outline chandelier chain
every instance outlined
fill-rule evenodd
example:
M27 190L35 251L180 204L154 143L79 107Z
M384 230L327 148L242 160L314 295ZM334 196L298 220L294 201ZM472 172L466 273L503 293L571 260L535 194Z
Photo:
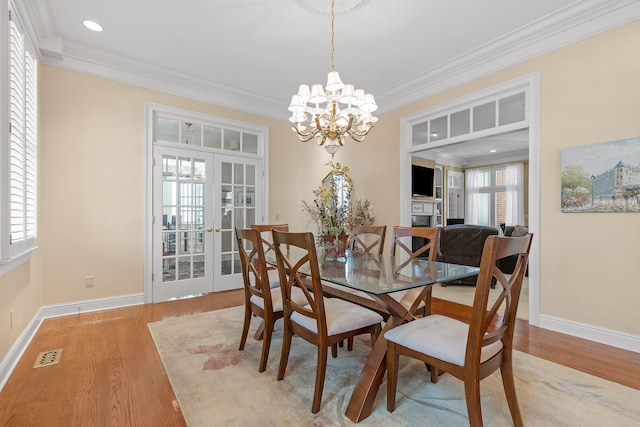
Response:
M335 0L332 0L331 7L331 71L335 71L334 62L334 37L335 33L334 28L335 13L334 12Z

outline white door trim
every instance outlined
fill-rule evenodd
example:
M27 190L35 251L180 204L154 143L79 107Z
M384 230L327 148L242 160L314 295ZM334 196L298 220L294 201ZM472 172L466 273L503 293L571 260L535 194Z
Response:
M165 112L170 114L204 122L214 121L224 126L238 127L252 130L262 135L262 142L259 146L258 156L262 158L263 166L263 221L267 223L269 212L269 131L267 127L259 125L182 109L148 102L145 105L145 199L144 226L143 285L144 303L152 303L153 252L152 250L153 236L153 120L154 112ZM242 156L244 154L237 152L231 154ZM230 154L221 150L217 152Z
M482 97L489 97L497 93L515 89L523 89L527 92L526 115L528 121L529 143L529 209L528 222L529 228L534 235L529 258L529 323L536 326L540 324L540 224L540 145L539 137L540 119L539 109L540 87L540 76L538 71L521 77L448 102L401 118L400 138L401 142L400 151L400 201L400 223L408 227L411 223L411 155L415 148L411 145L412 125L417 121L436 112L449 110L453 108L462 108L466 105L472 104Z

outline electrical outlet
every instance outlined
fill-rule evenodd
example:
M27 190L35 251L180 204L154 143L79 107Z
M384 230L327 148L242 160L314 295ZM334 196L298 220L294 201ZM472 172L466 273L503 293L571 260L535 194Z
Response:
M85 280L85 284L87 288L93 287L94 285L94 276L86 276Z
M10 312L10 327L13 327L14 325L14 318L15 310L11 309Z

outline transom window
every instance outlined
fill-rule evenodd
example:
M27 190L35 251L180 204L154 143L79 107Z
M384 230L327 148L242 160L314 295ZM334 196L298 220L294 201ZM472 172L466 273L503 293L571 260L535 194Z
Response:
M190 119L184 120L173 117L166 117L159 115L155 119L154 134L154 142L166 142L203 147L227 151L239 152L251 154L259 154L259 135L246 130L238 129L231 126L220 126L219 124L196 122Z

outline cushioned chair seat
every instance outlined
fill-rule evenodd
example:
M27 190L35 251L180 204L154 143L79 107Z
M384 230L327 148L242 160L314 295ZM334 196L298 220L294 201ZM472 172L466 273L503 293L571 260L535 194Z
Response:
M270 288L279 288L280 284L279 279L279 274L277 270L278 269L267 269L267 274ZM250 280L251 285L255 286L255 277L251 275Z
M417 351L459 366L464 366L465 354L469 327L466 323L440 315L430 315L404 324L390 330L384 334L386 339L400 345L411 348ZM481 363L487 361L501 350L503 346L501 340L482 348Z
M271 289L271 294L273 310L275 312L282 312L283 310L282 293L279 287L277 288ZM304 304L307 302L306 298L301 290L297 288L292 288L292 300L298 304ZM259 307L264 309L264 300L258 296L252 295L250 301Z
M329 336L339 334L364 327L381 323L384 319L381 315L371 310L356 305L346 301L335 298L324 298L324 304L328 334ZM308 330L317 333L317 324L316 320L295 312L291 316L291 320Z

